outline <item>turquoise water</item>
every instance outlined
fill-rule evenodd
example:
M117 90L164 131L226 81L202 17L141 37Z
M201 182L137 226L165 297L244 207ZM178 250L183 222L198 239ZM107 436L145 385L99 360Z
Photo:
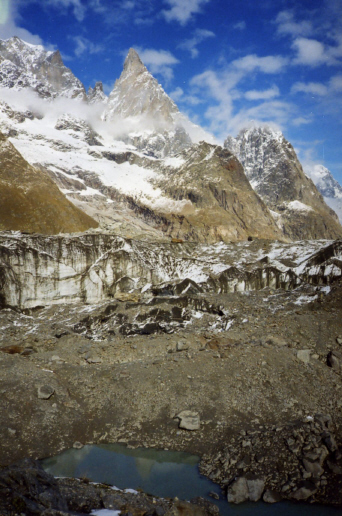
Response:
M139 488L148 493L161 497L176 497L187 500L199 496L205 497L219 506L221 515L238 516L336 516L342 514L342 510L330 507L305 504L297 504L286 502L270 505L262 502L242 504L238 506L228 504L219 486L199 474L198 467L199 457L181 452L175 452L151 449L127 449L124 445L116 444L107 445L88 445L79 450L71 449L64 452L59 455L42 461L44 469L55 476L74 477L86 477L92 481L110 484L122 489L129 488L135 489ZM211 491L217 493L221 496L219 502L208 495Z

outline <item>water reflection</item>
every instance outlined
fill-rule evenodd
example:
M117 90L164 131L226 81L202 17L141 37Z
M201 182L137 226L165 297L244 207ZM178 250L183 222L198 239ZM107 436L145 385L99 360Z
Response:
M199 474L197 466L200 457L181 452L174 452L151 449L128 449L124 446L119 444L108 445L88 445L79 450L75 449L70 449L55 457L45 459L42 463L45 470L56 476L81 478L86 477L92 481L105 483L116 486L122 489L129 488L142 488L145 492L162 497L176 497L187 500L199 496L205 497L219 506L221 515L238 516L341 516L341 510L335 508L314 505L294 504L286 502L273 505L262 503L253 504L249 503L238 506L229 505L221 492L220 487ZM221 498L218 502L209 497L210 491L220 494Z

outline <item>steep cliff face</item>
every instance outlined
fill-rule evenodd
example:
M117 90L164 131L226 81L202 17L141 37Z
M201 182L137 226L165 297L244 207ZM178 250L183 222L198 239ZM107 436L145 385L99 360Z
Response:
M314 165L314 166L305 168L306 174L311 178L319 192L321 193L327 205L332 209L333 209L338 216L341 223L342 223L342 187L327 168L322 165Z
M13 37L7 40L0 40L0 86L17 90L21 90L27 88L34 89L42 98L53 98L59 96L84 100L86 99L86 93L83 85L63 63L61 56L59 51L45 51L43 47L38 45L32 45L21 40L17 37Z
M177 106L167 95L156 79L150 74L140 59L136 51L131 47L125 61L123 71L120 77L116 82L114 88L109 97L108 104L104 113L104 119L108 120L116 116L123 118L143 115L149 118L157 124L172 124L174 121L174 116L179 113Z
M0 133L0 230L16 230L48 234L65 233L81 231L97 226L96 222L68 201L48 175L28 164L11 143Z
M342 228L335 213L327 205L313 183L304 173L301 165L292 146L279 131L275 131L267 127L254 127L256 128L242 130L236 138L228 137L223 145L236 155L243 165L246 174L252 186L271 210L275 212L275 219L285 235L292 239L309 238L339 238L342 234Z
M162 87L146 68L135 50L131 48L125 61L123 71L120 77L115 83L114 88L109 97L108 102L103 114L103 119L109 122L117 122L121 120L127 120L123 125L127 133L127 141L131 142L140 150L158 158L173 155L190 146L192 141L183 124L193 125L179 111L177 106L165 92Z

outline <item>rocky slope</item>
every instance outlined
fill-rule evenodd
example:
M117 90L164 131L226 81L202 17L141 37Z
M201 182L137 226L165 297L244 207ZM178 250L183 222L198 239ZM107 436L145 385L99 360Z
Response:
M342 187L327 168L322 165L314 165L313 167L309 167L305 168L306 174L311 178L318 190L322 195L327 205L331 207L335 211L339 218L340 222L342 222Z
M252 236L266 238L282 238L282 234L265 205L251 188L238 161L227 151L218 146L205 143L196 144L174 158L158 159L140 153L132 146L109 138L105 128L100 124L95 132L90 123L75 116L62 114L55 120L50 120L43 133L45 121L34 117L33 113L16 111L4 103L0 105L3 129L27 161L49 174L68 198L105 226L132 236L138 232L158 238L172 237L205 242L240 240Z
M301 165L292 146L279 131L275 131L268 127L254 127L254 128L242 130L236 138L228 137L223 145L233 152L241 162L254 190L259 194L266 204L274 213L274 217L284 234L292 239L309 238L337 238L341 236L342 229L334 212L327 206L311 180L304 173Z
M82 100L86 100L86 93L83 85L63 63L61 56L59 51L45 51L42 46L29 44L14 36L7 40L0 40L0 86L6 88L21 90L29 88L36 92L41 97L46 99L53 98L60 96Z
M163 174L159 174L153 183L174 200L186 202L182 219L178 223L178 229L177 234L181 237L192 240L209 241L228 241L245 240L250 236L273 239L282 237L281 233L269 211L251 187L238 160L228 151L218 146L202 142L178 155L173 167L164 167Z
M0 132L0 230L17 230L29 232L36 232L46 234L67 233L81 231L96 227L97 223L91 218L68 201L48 175L28 164L11 143Z

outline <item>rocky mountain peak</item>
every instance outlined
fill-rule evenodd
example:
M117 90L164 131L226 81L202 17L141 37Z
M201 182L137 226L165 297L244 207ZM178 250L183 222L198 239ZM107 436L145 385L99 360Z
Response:
M135 72L136 73L143 73L147 71L146 67L144 65L135 49L131 48L130 48L127 56L125 60L123 70L127 73Z
M86 99L86 93L83 85L64 64L59 51L46 51L42 45L33 45L23 41L16 36L6 40L0 40L0 86L17 90L27 89L26 88L34 90L40 96L44 98L54 98L59 96L84 100Z
M323 196L325 201L337 214L341 223L342 223L342 187L338 182L333 176L329 169L324 166L320 164L316 164L305 168L305 173L309 176L316 186L318 190Z
M294 149L281 132L265 126L242 129L236 138L228 137L223 145L238 157L244 168L246 175L254 189L273 212L279 226L291 239L328 237L337 238L342 234L342 229L337 220L336 214L328 207L312 181L305 175Z
M106 95L103 90L103 85L101 81L97 81L94 87L95 88L90 87L88 88L88 92L87 96L88 100L88 103L92 104L101 102L103 103L107 103L108 99Z
M103 116L107 121L116 117L130 117L143 116L155 125L161 125L165 126L174 124L174 115L180 113L176 105L165 92L162 87L158 82L150 73L141 61L139 56L134 49L130 49L125 61L123 71L120 77L115 83L114 88L110 94L107 108Z

